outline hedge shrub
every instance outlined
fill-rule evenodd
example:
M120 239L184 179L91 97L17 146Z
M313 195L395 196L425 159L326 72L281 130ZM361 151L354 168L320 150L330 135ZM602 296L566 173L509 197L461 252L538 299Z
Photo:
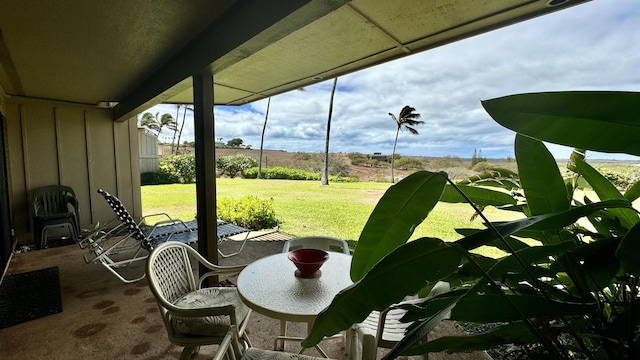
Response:
M275 179L298 180L320 180L320 174L303 170L297 169L293 169L281 167L273 167L269 168L262 168L262 178L267 179ZM253 167L244 170L242 175L246 178L250 178L253 179L257 178L258 167Z
M262 168L262 178L267 179L301 180L315 180L319 181L321 177L320 173L311 172L303 170L280 167ZM329 181L340 182L359 182L359 177L350 177L338 175L329 175ZM243 177L249 179L256 179L257 177L258 167L254 167L243 170Z
M141 174L141 185L155 185L168 184L179 183L179 178L176 177L166 172L160 171L156 172L146 172Z
M257 160L250 156L245 154L234 154L236 155L225 156L218 158L216 162L216 167L220 172L221 175L227 175L232 178L236 177L240 173L244 170L248 168L256 167L258 164Z
M254 195L246 195L238 200L228 197L224 197L217 199L217 218L249 229L256 230L275 227L278 223L273 206L273 197L267 200L261 199Z
M160 159L160 172L173 179L178 179L173 183L181 183L186 184L195 182L195 156L192 154L187 154L183 155L173 155Z

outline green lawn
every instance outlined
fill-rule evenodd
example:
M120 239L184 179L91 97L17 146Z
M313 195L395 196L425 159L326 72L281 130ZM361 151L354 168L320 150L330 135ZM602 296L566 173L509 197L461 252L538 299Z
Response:
M281 231L294 236L321 235L337 237L349 240L357 240L362 229L379 198L391 184L385 183L366 182L348 183L332 183L328 186L322 186L316 181L264 180L236 179L221 178L217 180L217 196L237 198L250 194L263 198L273 198L276 214L281 223ZM142 197L143 215L166 211L169 215L185 220L192 220L196 214L195 191L195 184L142 186ZM451 241L459 238L453 228L482 227L479 221L469 222L473 211L469 205L439 203L425 222L417 228L414 237L431 236ZM505 220L514 217L511 213L488 209L485 214L492 220Z

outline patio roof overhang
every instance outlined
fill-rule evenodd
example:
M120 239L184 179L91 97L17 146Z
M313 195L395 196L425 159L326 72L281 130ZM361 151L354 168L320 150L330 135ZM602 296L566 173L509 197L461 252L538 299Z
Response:
M100 2L71 1L59 2L26 2L2 1L0 16L0 84L8 96L56 100L91 105L113 107L114 120L125 120L158 103L194 103L191 76L206 68L214 74L213 95L215 105L241 105L450 43L465 38L582 3L587 0L494 0L490 1L438 0L429 1L417 0L282 0L278 1L246 0L179 0L145 1L108 0Z
M152 106L162 102L194 104L197 208L199 229L198 244L200 252L212 261L217 262L217 247L215 225L215 161L213 105L240 105L329 79L582 3L589 0L502 0L480 1L454 0L278 0L142 0L133 2L126 0L82 1L0 1L0 96L7 98L30 98L109 108L114 121L126 121Z

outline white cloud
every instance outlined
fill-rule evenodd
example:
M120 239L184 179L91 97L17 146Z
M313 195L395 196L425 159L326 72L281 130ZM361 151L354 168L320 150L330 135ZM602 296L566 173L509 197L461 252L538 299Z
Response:
M381 65L339 78L333 113L330 150L336 152L391 153L396 128L388 113L398 113L404 105L414 106L426 124L416 127L420 135L414 136L406 132L400 133L397 152L405 155L470 157L474 149L482 149L484 157L513 157L513 133L495 123L482 108L480 100L527 92L571 90L622 90L637 91L640 86L640 28L640 8L636 0L597 0L522 23ZM300 90L272 97L264 148L292 151L323 151L332 79ZM255 148L259 147L267 100L262 100L242 107L217 107L215 111L216 136L227 140L238 137ZM570 149L554 145L548 145L555 157L564 158L570 154ZM183 140L193 140L192 114L188 113ZM161 105L150 110L175 114L175 106ZM609 154L595 154L591 157L617 157Z

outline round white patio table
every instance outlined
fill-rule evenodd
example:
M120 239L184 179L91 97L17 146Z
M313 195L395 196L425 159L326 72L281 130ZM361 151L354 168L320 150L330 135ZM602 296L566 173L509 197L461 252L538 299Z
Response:
M242 300L252 309L264 315L284 321L280 336L276 340L276 345L279 340L299 340L304 339L299 337L290 337L286 335L286 321L301 322L307 322L309 330L319 312L328 306L338 292L353 284L350 278L351 255L335 252L329 252L329 257L320 270L320 277L304 278L295 275L296 267L288 258L288 253L279 253L256 260L245 267L239 275L237 281L237 289ZM317 349L326 356L320 348Z

